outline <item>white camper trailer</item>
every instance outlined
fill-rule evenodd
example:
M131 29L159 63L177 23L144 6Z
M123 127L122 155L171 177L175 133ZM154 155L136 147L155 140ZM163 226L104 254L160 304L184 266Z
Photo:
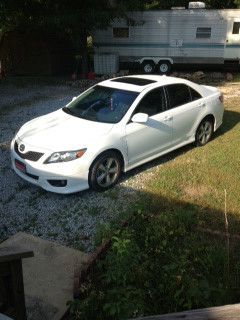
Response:
M240 9L213 10L201 9L193 9L190 5L189 9L180 9L136 12L128 13L131 20L127 21L126 20L116 19L108 29L95 31L93 38L94 49L96 54L110 53L118 55L121 63L137 63L141 65L143 72L150 73L157 69L158 73L168 73L173 65L185 64L204 65L221 65L229 69L238 69L240 57ZM134 24L129 22L134 20Z

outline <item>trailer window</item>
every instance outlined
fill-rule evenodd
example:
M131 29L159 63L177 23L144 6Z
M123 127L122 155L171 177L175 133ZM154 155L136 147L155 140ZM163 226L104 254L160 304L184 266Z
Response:
M211 38L211 28L207 27L198 27L196 31L196 38Z
M129 28L127 27L120 27L122 28L117 27L113 27L113 37L116 38L129 38Z
M232 34L239 34L240 26L240 22L234 22L233 25L233 29Z

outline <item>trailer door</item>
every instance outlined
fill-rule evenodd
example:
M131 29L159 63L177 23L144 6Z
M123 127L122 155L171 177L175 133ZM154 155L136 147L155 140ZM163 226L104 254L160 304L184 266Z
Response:
M235 19L230 19L228 22L227 36L226 40L226 44L225 49L224 58L228 60L239 60L240 58L240 19L238 18L233 18Z

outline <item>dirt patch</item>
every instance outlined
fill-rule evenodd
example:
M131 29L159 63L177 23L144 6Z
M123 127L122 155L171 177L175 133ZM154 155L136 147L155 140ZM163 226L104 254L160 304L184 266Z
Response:
M186 195L192 197L190 198L195 198L200 196L201 197L205 195L208 191L208 188L205 186L201 186L201 185L199 186L187 186L183 188L183 190Z
M227 83L223 85L219 86L219 88L223 94L224 94L226 98L236 97L240 97L239 96L240 83L238 82L234 83L234 82L230 83Z

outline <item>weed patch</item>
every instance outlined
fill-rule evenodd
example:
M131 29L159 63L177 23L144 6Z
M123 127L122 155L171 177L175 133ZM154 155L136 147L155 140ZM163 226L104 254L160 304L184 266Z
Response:
M198 231L198 216L196 212L180 208L173 212L166 210L158 215L153 215L145 209L145 214L140 210L133 215L127 228L120 232L116 232L112 239L112 246L105 259L100 261L86 283L81 289L81 299L70 304L70 309L74 319L93 319L98 313L98 319L125 319L142 315L159 314L189 309L205 307L236 302L239 297L240 292L239 288L233 288L231 284L235 284L236 269L235 259L231 260L231 269L232 273L228 274L228 256L224 240L211 238ZM231 254L236 257L232 250Z

